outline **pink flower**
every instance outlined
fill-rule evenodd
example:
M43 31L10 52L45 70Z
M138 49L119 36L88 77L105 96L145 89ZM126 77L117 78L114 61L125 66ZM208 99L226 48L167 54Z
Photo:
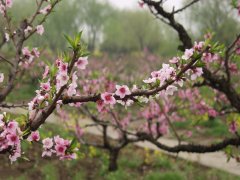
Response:
M11 146L12 146L19 143L19 141L20 143L19 138L16 134L17 133L12 133L14 134L8 134L6 137L8 141L8 145Z
M36 132L32 132L31 135L26 139L29 141L39 141L40 139L39 131L34 131Z
M46 138L42 140L44 150L45 149L49 149L53 147L53 139L51 138Z
M173 95L175 91L179 90L178 89L176 86L170 85L166 88L165 94L168 95Z
M65 152L67 148L66 146L60 144L56 144L58 145L55 145L55 148L57 156L64 156L65 154Z
M4 74L2 73L0 73L0 82L1 84L4 80Z
M40 35L43 35L44 31L44 29L43 25L39 25L35 28L37 29L37 33Z
M218 114L216 110L214 109L209 109L208 111L208 115L212 117L216 117Z
M117 102L124 106L126 107L124 108L126 108L132 105L134 102L135 101L129 99L125 101L119 100L117 100Z
M13 4L13 1L11 0L5 0L6 6L6 7L11 8Z
M9 158L11 162L11 163L16 161L20 156L21 158L21 152L20 151L16 151L15 153L14 151L14 154L9 156Z
M62 74L67 74L68 67L68 63L63 63L60 59L57 63L57 65L59 69L59 73Z
M5 14L5 10L6 10L4 5L0 3L0 12L3 16Z
M138 89L137 85L133 85L132 90L132 92L134 92L138 90Z
M168 61L173 64L177 64L180 60L180 58L178 57L174 57L170 60Z
M68 83L69 77L67 74L58 74L56 78L57 82L57 90L61 89L60 88Z
M24 47L22 50L22 53L26 59L28 59L32 61L33 60L33 56L32 56L31 52L28 47Z
M88 57L80 57L76 63L75 62L75 66L79 69L83 70L87 68L86 67L88 63Z
M111 93L106 92L102 94L101 93L101 98L104 102L106 104L114 105L116 102L116 100Z
M229 70L233 73L237 74L238 72L238 68L237 64L233 63L229 63Z
M193 135L192 131L188 131L187 130L186 135L188 138L192 137L192 133Z
M78 85L77 84L77 80L78 78L76 74L78 72L75 71L72 76L72 82L69 86L67 92L68 96L71 96L76 95L77 92L76 89Z
M103 100L99 100L95 103L97 103L97 108L98 112L103 112L105 106L104 105L104 101Z
M76 88L73 84L70 84L68 88L67 93L68 96L72 96L76 94L77 93Z
M46 157L51 157L54 152L55 154L55 151L51 149L45 149L42 154L42 157L48 156Z
M141 1L138 2L138 3L141 8L143 8L145 3Z
M81 138L82 137L84 133L82 128L78 125L76 125L75 132L78 138Z
M182 55L182 59L187 60L192 57L192 56L194 52L194 50L192 49L186 49L183 56Z
M16 133L16 132L18 128L18 123L15 121L10 121L7 126L7 131L12 133Z
M41 86L41 89L47 92L50 91L51 88L50 83L49 81L45 83L41 83L40 88Z
M145 80L142 81L147 84L155 83L156 82L156 78L149 78Z
M183 85L184 81L182 79L178 79L174 82L177 84L181 87L183 87Z
M31 54L35 57L39 58L40 56L40 51L39 53L38 48L33 48L31 52Z
M43 74L43 79L44 79L48 76L49 72L49 66L46 66Z
M197 51L202 51L205 43L202 41L200 42L195 42L194 45L194 49Z
M240 55L240 47L236 48L236 54L239 55Z
M169 127L167 123L162 123L160 127L159 128L159 132L163 135L167 134L169 130Z
M213 34L209 32L205 34L204 37L206 39L212 39L213 35Z
M217 54L207 53L203 53L202 60L206 62L206 63L210 63L219 59L219 56Z
M203 74L203 72L202 68L196 68L192 70L193 72L193 74L191 76L191 80L195 80Z
M67 146L70 145L70 141L67 140L63 140L65 139L58 137L60 136L55 136L54 139L55 143L59 145Z
M235 133L237 132L237 125L236 121L232 121L229 126L229 131L234 134Z
M39 11L40 14L44 14L45 15L50 12L51 8L52 8L50 4L49 5Z
M240 0L238 2L237 10L238 8L238 14L240 17Z
M129 86L123 85L122 86L116 85L116 89L117 89L115 93L115 94L121 98L122 100L126 95L130 95L131 93L128 87Z
M0 122L0 131L2 131L2 130L5 125L5 124L1 119Z
M60 160L69 160L76 159L77 158L77 154L75 153L71 154L68 154L60 157Z

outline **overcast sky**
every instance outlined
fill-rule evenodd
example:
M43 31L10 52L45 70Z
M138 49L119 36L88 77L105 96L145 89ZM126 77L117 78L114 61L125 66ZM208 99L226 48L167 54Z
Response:
M129 8L136 8L140 7L138 5L138 0L108 0L110 3L117 7L122 9ZM176 6L174 7L179 7L181 3L182 0L168 0L166 5L169 7L173 6L174 5Z

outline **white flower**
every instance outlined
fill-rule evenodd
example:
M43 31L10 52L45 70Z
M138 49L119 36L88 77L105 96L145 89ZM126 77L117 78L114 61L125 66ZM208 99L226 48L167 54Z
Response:
M4 80L4 74L2 73L0 73L0 82L1 84Z

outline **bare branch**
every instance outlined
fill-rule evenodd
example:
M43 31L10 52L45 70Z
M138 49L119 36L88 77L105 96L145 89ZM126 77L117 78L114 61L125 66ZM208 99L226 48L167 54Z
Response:
M173 15L174 14L181 12L185 10L189 7L193 5L199 1L201 0L193 0L193 1L181 8L177 10L173 11Z

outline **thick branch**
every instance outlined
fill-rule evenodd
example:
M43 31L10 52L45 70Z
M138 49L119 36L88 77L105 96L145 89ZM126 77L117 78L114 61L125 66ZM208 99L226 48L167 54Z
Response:
M219 143L217 143L209 145L204 145L186 144L179 145L172 147L168 146L161 143L152 139L147 137L146 140L150 141L152 143L161 149L169 152L176 153L183 152L200 153L206 153L219 151L225 148L230 145L235 146L239 146L240 144L240 138L236 138L226 139Z
M160 3L155 1L149 0L143 0L143 2L147 4L150 8L154 8L156 12L164 18L168 20L169 22L168 24L177 31L180 40L183 44L178 48L181 50L192 48L193 44L192 45L192 41L190 37L185 29L180 23L176 22L175 18L174 17L174 13L170 13L164 10Z

